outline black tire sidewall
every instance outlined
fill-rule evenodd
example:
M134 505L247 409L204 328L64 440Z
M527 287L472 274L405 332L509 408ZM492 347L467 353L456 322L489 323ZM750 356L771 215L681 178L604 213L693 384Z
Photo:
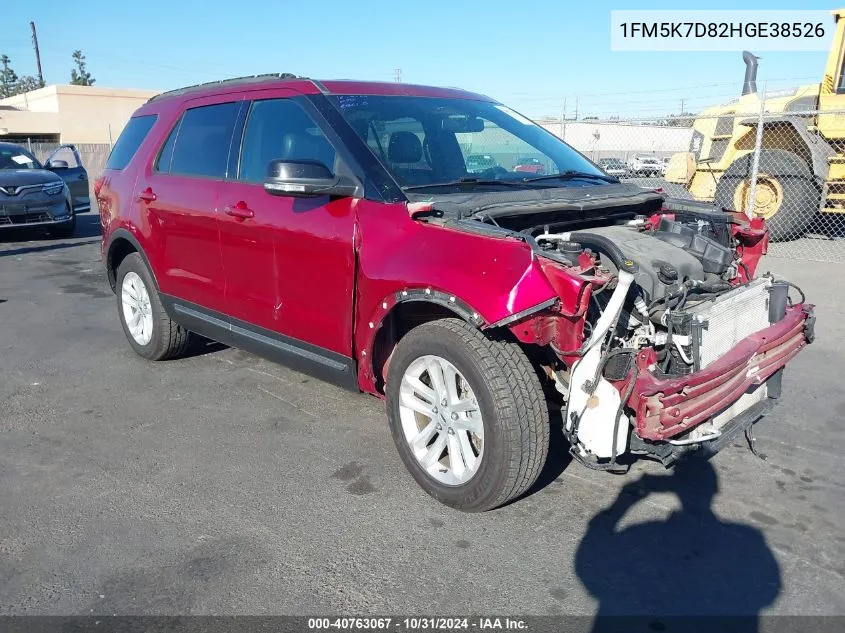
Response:
M814 181L812 173L806 163L793 153L781 150L761 150L758 172L778 181L783 191L783 199L776 213L765 221L769 230L770 238L773 242L790 240L803 235L819 208L821 192ZM753 154L748 154L733 162L718 181L714 197L714 203L732 210L736 190L744 180L749 179L752 172Z
M121 325L128 341L137 354L148 359L154 359L160 356L159 348L161 344L161 325L159 315L162 311L161 303L151 276L141 257L136 253L131 253L123 260L118 268L116 282L116 292L118 312ZM146 288L150 300L153 323L153 331L150 341L145 345L140 345L131 334L125 321L122 303L122 286L124 278L130 272L135 272L140 277Z
M461 337L444 328L436 339L413 337L401 340L390 363L386 394L389 425L401 459L418 484L430 495L445 505L467 511L474 511L487 509L505 483L507 476L508 445L512 442L508 435L508 429L501 419L488 382L480 368L481 360ZM484 440L482 461L478 471L468 482L455 486L445 485L430 477L422 468L408 446L402 427L399 411L399 389L404 372L413 361L424 355L436 355L452 363L470 384L478 401L484 425Z

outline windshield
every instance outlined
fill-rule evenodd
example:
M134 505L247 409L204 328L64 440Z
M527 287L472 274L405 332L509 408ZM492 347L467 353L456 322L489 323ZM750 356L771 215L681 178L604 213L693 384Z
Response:
M37 159L24 149L12 146L2 146L0 149L0 169L40 169L41 166Z
M513 187L567 186L557 181L527 182L532 173L514 168L528 164L540 165L544 174L583 172L585 178L604 175L593 164L555 136L507 107L495 103L465 99L398 96L340 95L331 97L348 123L403 188L423 189L470 178L483 180L482 186L497 186L497 182Z

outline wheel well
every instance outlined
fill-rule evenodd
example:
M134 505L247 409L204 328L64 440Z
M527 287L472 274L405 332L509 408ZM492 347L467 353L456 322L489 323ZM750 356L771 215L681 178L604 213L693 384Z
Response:
M110 245L107 257L107 264L106 262L108 280L113 291L116 289L116 278L118 269L125 257L134 252L138 252L136 248L129 240L118 237Z
M411 301L397 304L384 319L375 337L373 345L373 372L376 388L380 393L384 393L384 378L386 374L390 358L397 344L408 332L424 323L445 318L462 318L460 314L442 305L436 303L423 301Z

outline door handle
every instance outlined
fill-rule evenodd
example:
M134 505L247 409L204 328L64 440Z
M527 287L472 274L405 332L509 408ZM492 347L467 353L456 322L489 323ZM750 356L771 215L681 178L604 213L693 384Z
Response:
M245 202L241 201L230 207L226 206L223 213L241 220L249 219L254 217L254 211L247 206Z
M146 189L138 194L138 200L149 203L156 201L157 197L150 187L147 187Z
M87 176L85 174L81 174L78 176L78 180L87 180Z

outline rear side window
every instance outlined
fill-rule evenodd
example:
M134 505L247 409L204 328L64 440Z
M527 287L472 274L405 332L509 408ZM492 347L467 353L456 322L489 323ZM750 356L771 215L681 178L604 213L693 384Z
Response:
M240 105L239 101L192 108L186 111L178 127L170 136L175 134L169 172L175 174L219 178L226 177L230 144ZM161 154L171 153L169 138ZM158 168L164 172L166 166L160 163Z
M106 169L123 170L137 151L149 132L156 119L156 115L146 115L131 118L121 133L110 154L106 165Z

